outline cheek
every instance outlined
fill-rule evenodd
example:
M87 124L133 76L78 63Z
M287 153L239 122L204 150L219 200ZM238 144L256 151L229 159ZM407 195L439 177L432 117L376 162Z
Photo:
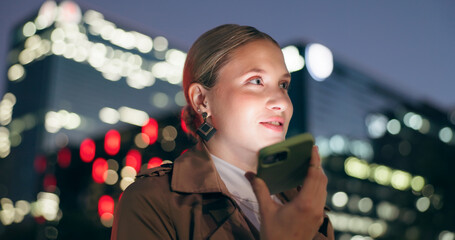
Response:
M254 115L258 108L258 104L256 99L252 97L247 95L237 94L232 94L226 95L224 94L217 97L217 103L214 107L213 111L215 124L219 125L219 127L231 127L231 125L236 125L237 127L241 127L250 121L254 121Z
M288 115L290 121L291 117L292 119L293 113L293 109L294 111L292 102L289 98L289 106L288 111L289 117Z

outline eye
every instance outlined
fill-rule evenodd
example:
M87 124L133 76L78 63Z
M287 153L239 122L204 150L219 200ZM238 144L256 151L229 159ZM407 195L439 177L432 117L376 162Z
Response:
M286 81L285 81L283 82L282 82L279 84L280 88L287 90L288 90L290 86L290 82Z
M262 78L258 77L255 78L250 80L247 82L255 85L262 85L263 83L263 82Z

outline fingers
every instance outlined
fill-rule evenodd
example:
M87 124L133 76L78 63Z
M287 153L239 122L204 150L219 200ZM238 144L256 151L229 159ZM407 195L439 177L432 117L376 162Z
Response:
M317 206L317 209L320 209L322 214L323 207L325 203L327 193L326 189L328 180L321 166L321 162L317 146L313 146L312 152L312 156L310 162L310 166L308 169L307 175L303 183L302 188L297 198L299 199L298 204L300 208L304 209L310 206L315 207Z
M324 190L326 186L328 181L327 177L324 172L322 168L321 161L318 149L319 148L315 145L312 150L313 151L311 160L313 163L313 169L316 170L317 174L316 174L319 181L324 185Z
M274 203L270 195L269 189L268 188L265 182L260 178L256 177L254 173L250 172L246 172L245 176L249 181L252 186L255 195L256 195L261 213L261 215L265 215L264 209L268 209L272 206L274 206Z
M310 162L310 167L320 168L321 166L321 162L318 150L318 148L315 144L312 149L312 154Z
M318 148L315 144L312 149L312 156L310 162L310 166L308 169L307 176L304 181L303 186L307 188L307 191L311 191L314 195L322 191L326 192L327 178L322 168L321 164L321 160L319 155Z

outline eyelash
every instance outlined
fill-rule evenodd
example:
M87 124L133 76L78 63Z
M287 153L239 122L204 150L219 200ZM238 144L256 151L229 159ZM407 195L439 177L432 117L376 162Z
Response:
M263 81L261 77L256 77L248 81L248 83L253 83L255 85L260 85L261 84L262 86L263 82ZM254 83L252 82L257 80L261 81L258 83Z
M290 83L287 81L282 82L280 83L280 87L283 86L282 88L286 90L289 90L290 86ZM285 86L282 85L285 84Z
M255 85L263 85L263 82L262 77L256 77L248 81L248 83L251 83ZM280 82L279 85L282 89L287 90L289 89L290 85L291 84L287 81L282 81L284 82ZM261 82L257 83L253 83L253 81L257 81L258 80Z

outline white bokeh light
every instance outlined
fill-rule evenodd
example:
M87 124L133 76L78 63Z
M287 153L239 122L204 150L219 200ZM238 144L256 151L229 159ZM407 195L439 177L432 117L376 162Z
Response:
M317 81L322 81L329 77L332 72L334 67L333 56L331 50L325 46L321 44L315 43L306 45L305 56L306 62L308 70L313 79Z

